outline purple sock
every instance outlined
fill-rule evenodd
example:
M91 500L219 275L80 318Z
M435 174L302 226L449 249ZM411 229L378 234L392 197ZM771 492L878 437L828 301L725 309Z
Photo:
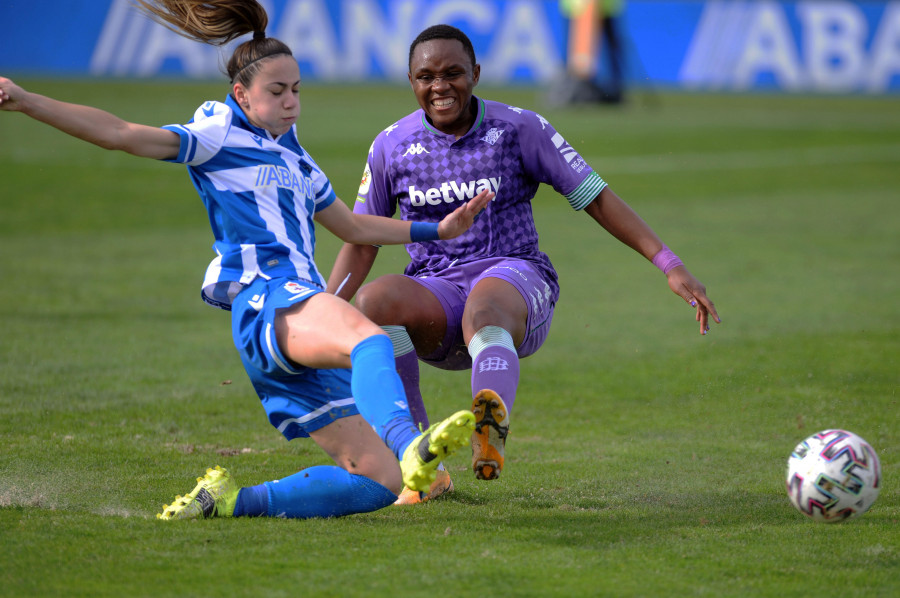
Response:
M519 378L519 358L515 352L501 345L490 345L483 348L473 360L471 379L471 385L473 396L482 389L491 389L500 395L509 411L511 411L515 399Z
M415 350L399 355L395 355L396 368L404 389L409 409L415 423L426 428L430 425L419 384L419 368L418 359Z
M420 388L419 366L416 351L408 332L404 326L394 325L381 326L391 340L396 368L404 390L409 410L416 425L425 428L429 427L429 422Z

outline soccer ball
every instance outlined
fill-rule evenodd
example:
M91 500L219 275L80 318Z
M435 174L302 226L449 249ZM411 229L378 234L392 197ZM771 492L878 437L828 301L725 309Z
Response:
M787 466L786 489L791 502L799 511L816 521L839 522L863 515L875 501L879 492L881 477L879 460L873 448L858 435L844 430L825 430L807 438L797 445L789 457Z

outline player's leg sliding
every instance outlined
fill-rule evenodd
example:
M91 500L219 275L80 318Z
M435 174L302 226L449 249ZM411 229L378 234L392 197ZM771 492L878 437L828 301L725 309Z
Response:
M415 491L428 493L437 475L437 467L442 460L468 444L475 426L475 417L472 412L463 410L429 427L406 448L400 464L405 487Z
M283 479L239 489L226 470L217 466L210 469L188 496L179 496L157 516L162 519L194 519L214 517L267 516L294 518L333 517L373 511L393 504L399 498L392 491L367 477L350 473L337 466L312 467ZM376 335L359 343L352 352L351 388L361 414L398 457L402 455L401 466L404 483L414 490L427 492L435 480L437 467L442 460L469 442L474 425L474 415L468 411L461 411L420 433L416 428L404 400L402 385L394 368L393 351L388 336Z
M472 409L475 419L475 427L471 438L472 452L472 467L477 479L490 480L498 478L504 464L505 444L509 428L509 413L503 400L497 393L489 389L483 389L476 394L472 404Z
M402 383L396 371L393 346L389 337L384 335L375 335L359 343L351 353L352 370L351 387L360 413L399 459L404 485L415 491L428 492L436 477L436 470L441 461L469 442L469 438L474 427L474 415L468 411L461 411L419 433L415 426L408 408Z
M189 494L183 497L177 496L172 504L164 507L158 518L165 520L221 517L262 516L292 518L327 518L374 511L390 505L398 498L393 492L367 477L349 473L338 466L314 466L282 479L239 489L226 470L217 466L208 470L205 476L198 479L197 487Z
M404 326L388 325L382 327L391 340L394 350L395 365L402 384L409 408L415 424L421 429L427 429L430 424L419 386L419 369L418 358L415 349L407 330ZM428 492L422 492L405 487L395 503L397 505L411 505L431 500L439 496L453 491L453 483L448 473L440 464L436 471L436 477Z
M164 508L161 519L206 518L220 516L273 516L293 518L332 517L372 511L391 505L398 496L370 478L350 473L338 466L320 466L309 468L280 480L238 489L225 470L217 467L208 471L206 477L198 479L198 486L186 497L177 497L173 504ZM361 414L375 429L386 445L399 455L420 436L403 399L402 385L394 369L392 344L386 335L375 335L360 342L352 351L351 388Z
M400 460L407 446L419 436L419 431L409 411L402 384L396 371L392 345L388 336L379 334L365 339L356 345L351 353L352 370L351 375L351 387L357 408L364 419L372 425L378 435Z
M473 395L472 410L476 419L475 429L471 437L472 453L472 466L476 479L491 480L499 478L504 464L505 444L509 429L510 413L516 394L519 376L519 359L512 337L505 329L495 326L486 326L475 332L467 348L472 358L472 375L471 380Z
M390 505L398 498L395 494L380 484L367 477L350 473L338 466L314 466L277 481L262 483L268 499L264 512L260 512L261 506L253 500L253 495L248 493L246 502L239 500L235 515L297 518L320 518L339 517L359 513L371 512ZM246 491L252 489L242 489L242 497Z
M430 425L420 388L420 380L418 356L407 330L404 326L386 325L381 327L388 335L392 344L396 370L399 375L410 413L417 427L424 429Z

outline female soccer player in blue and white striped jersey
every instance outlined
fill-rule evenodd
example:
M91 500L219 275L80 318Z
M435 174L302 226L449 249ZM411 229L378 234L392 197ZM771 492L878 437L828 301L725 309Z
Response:
M100 109L66 103L26 91L0 76L0 110L17 111L102 148L122 150L133 155L186 164L192 180L209 213L217 254L207 270L201 294L208 303L231 311L234 343L270 421L286 438L312 437L338 465L311 467L280 480L240 488L223 468L209 469L191 492L162 508L161 519L237 516L330 517L372 511L394 503L404 485L428 490L440 460L467 443L475 422L470 411L461 411L421 433L414 426L396 370L391 342L382 330L345 301L323 291L325 283L314 262L314 219L347 243L401 243L452 238L466 231L494 194L483 192L437 223L412 222L354 214L337 197L327 177L297 140L295 123L299 115L299 67L287 45L265 35L268 17L256 0L166 0L140 1L143 10L162 23L196 41L221 45L250 32L253 38L237 46L227 66L232 90L224 102L207 102L198 108L189 123L158 128L128 122Z

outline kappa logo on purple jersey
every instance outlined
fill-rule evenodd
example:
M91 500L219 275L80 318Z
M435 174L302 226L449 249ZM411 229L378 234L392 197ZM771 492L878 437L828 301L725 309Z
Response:
M403 155L404 156L413 155L428 154L431 152L423 147L421 143L412 143Z

